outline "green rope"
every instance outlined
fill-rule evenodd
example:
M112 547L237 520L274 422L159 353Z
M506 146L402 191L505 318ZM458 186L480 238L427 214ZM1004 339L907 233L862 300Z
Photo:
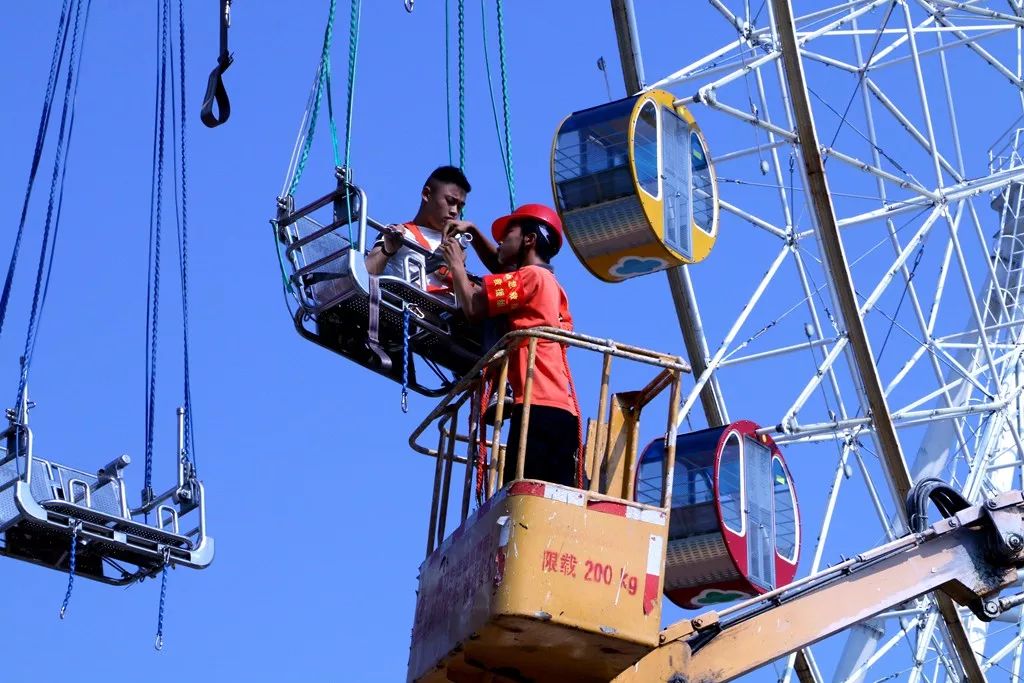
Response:
M361 17L361 0L352 0L351 4L350 19L348 77L345 153L345 165L346 169L350 167L352 131L352 126L354 106L354 93L356 74L357 57L360 33L359 29Z
M506 163L506 172L509 191L510 208L514 210L515 204L515 178L512 155L508 78L504 31L503 0L497 0L496 4L500 68L504 125L505 153L503 157Z
M336 123L334 118L331 80L330 65L328 62L325 77L325 89L327 94L327 98L329 119L329 125L332 143L334 162L335 166L340 165L341 161L339 153L339 146Z
M350 21L348 67L347 109L346 118L345 165L347 177L350 168L352 131L357 57L360 33L359 29L361 17L361 0L351 0L350 11ZM352 220L351 193L346 190L346 206L348 222L349 244L353 245L355 241L354 229Z
M483 29L483 48L488 87L494 124L498 140L499 152L506 177L509 198L510 210L515 210L515 193L513 176L511 172L511 163L507 131L508 123L508 101L506 89L503 85L503 99L505 115L505 134L503 135L502 127L498 119L497 107L494 97L486 29L486 8L487 0L481 0L481 21ZM505 83L504 72L504 60L502 60L503 83ZM499 27L501 18L499 13ZM501 30L498 36L502 36ZM503 43L503 39L499 42Z
M320 63L318 67L316 83L316 93L314 99L313 108L299 160L287 194L294 195L306 165L314 136L320 107L330 70L330 50L333 34L333 28L336 6L336 0L330 0L328 21L325 30Z
M466 155L465 134L465 23L464 0L458 0L457 10L458 14L458 93L459 115L459 167L465 172L465 159Z

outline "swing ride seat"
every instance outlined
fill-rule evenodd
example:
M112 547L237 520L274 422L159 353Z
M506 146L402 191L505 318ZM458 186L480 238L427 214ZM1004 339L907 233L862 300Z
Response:
M367 194L340 175L337 190L295 211L290 196L279 202L279 214L273 222L278 239L285 245L285 259L292 270L287 279L300 308L294 313L294 325L301 336L401 384L405 370L403 355L405 348L403 310L410 310L408 353L452 372L457 378L470 370L483 355L481 328L465 320L453 295L427 291L427 257L431 255L416 242L405 241L411 252L401 265L402 275L378 275L379 297L373 297L371 277L365 268L367 222L377 231L385 227L366 216ZM408 367L408 388L426 396L442 396L452 383L441 376L441 387L428 387L416 377L416 365L410 357ZM312 215L329 207L334 211L330 221L318 222ZM371 328L375 310L378 323L375 344Z
M94 474L31 455L31 433L27 427L11 426L6 432L7 448L0 448L0 528L4 541L0 554L67 572L70 568L70 543L75 527L79 524L75 574L109 584L122 585L159 573L165 563L203 569L213 561L214 541L205 534L205 496L201 482L175 487L136 511L129 509L122 472L131 460L124 454ZM180 529L181 518L194 511L198 519L197 527L184 533ZM139 519L155 511L154 525Z

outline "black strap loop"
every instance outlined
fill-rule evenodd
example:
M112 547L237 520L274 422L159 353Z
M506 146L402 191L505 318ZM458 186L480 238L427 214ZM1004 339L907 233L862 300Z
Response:
M220 51L216 66L210 74L200 114L201 121L209 128L214 128L226 122L230 116L231 108L227 92L223 82L223 75L233 62L233 56L228 49L228 30L230 26L230 18L231 0L220 0L221 5L220 22ZM217 114L214 113L214 103L217 108Z

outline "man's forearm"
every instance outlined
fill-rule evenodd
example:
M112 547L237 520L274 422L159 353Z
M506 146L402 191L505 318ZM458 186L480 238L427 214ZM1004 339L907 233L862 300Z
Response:
M483 235L479 229L474 225L472 229L473 238L472 243L474 249L481 261L488 270L493 273L497 273L501 271L501 267L498 258L498 254L497 247L488 239Z
M467 318L471 320L477 320L483 317L485 311L479 310L480 306L476 294L478 288L470 281L466 272L463 267L450 267L450 273L452 280L453 286L459 306Z
M384 270L388 261L388 256L385 255L380 245L376 245L365 257L365 264L367 272L372 275L380 275Z

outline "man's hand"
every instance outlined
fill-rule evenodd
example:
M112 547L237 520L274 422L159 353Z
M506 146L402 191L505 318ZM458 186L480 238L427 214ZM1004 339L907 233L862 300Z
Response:
M448 221L445 226L443 231L443 235L445 238L459 234L468 234L472 235L477 231L476 226L471 221L459 220L453 220Z
M443 257L450 271L454 273L455 271L464 272L466 257L465 252L461 245L452 235L443 239L440 249Z
M402 247L406 228L402 225L394 224L386 226L382 231L384 243L384 249L388 252L392 254Z

